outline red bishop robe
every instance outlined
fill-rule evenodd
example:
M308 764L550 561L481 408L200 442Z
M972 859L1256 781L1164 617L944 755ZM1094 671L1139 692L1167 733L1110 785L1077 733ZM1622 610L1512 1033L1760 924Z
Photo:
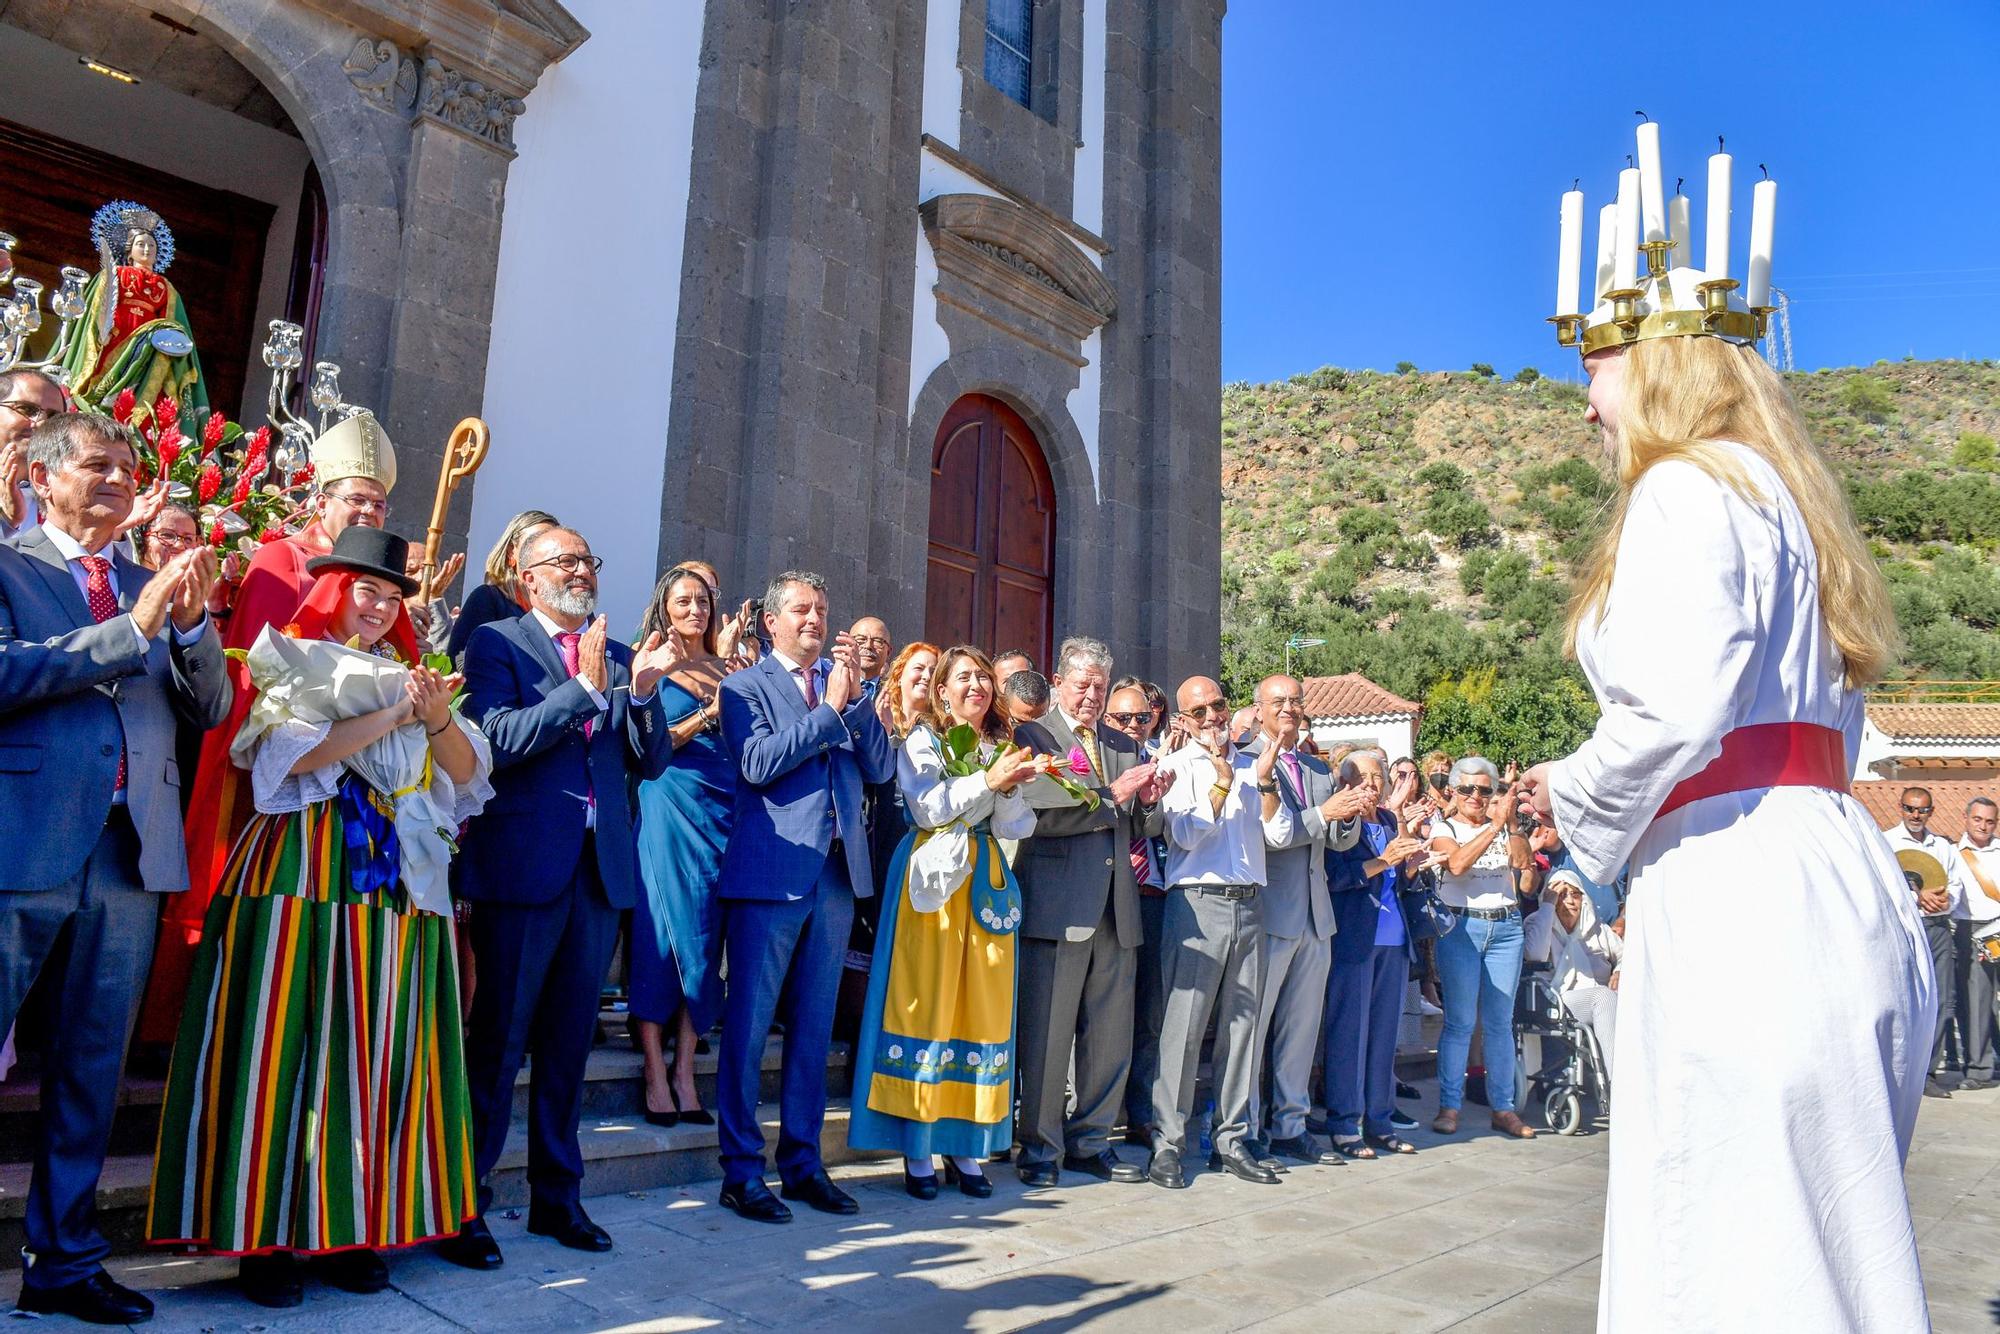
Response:
M253 811L248 771L234 767L228 752L256 695L244 666L232 658L226 665L235 691L228 720L204 735L185 827L190 876L188 890L166 896L147 994L140 1011L138 1036L142 1041L171 1044L176 1034L193 958L209 904L232 846ZM332 541L317 520L297 535L264 545L248 563L223 639L224 647L248 649L266 625L284 626L295 618L316 578L305 569L308 559L331 551Z

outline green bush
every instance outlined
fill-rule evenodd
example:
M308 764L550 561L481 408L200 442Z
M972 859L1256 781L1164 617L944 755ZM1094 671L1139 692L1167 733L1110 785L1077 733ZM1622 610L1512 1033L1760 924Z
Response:
M1987 472L1996 471L1996 442L1993 436L1978 432L1969 431L1961 434L1952 454L1952 462L1956 467Z
M1396 362L1395 370L1398 375L1408 375L1414 373L1417 369L1415 363L1405 360Z
M1532 385L1539 381L1542 377L1538 369L1531 366L1523 366L1513 377L1515 382L1524 385Z
M1381 510L1370 507L1356 507L1344 510L1336 521L1336 528L1343 540L1349 543L1360 543L1375 537L1396 533L1398 526L1392 518Z
M1884 381L1864 373L1856 372L1846 378L1835 395L1835 402L1844 411L1861 420L1879 424L1887 419L1895 410L1893 391Z
M1496 374L1495 368L1487 363L1473 363L1470 368L1472 374L1482 379L1493 379Z
M1466 472L1458 465L1448 460L1438 460L1415 472L1412 479L1417 485L1429 487L1438 492L1455 492L1464 491L1470 482Z

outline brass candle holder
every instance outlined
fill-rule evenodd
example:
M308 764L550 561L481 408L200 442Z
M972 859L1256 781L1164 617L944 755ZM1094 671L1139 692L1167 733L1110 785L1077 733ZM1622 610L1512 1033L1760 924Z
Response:
M1565 347L1576 346L1581 338L1585 315L1578 313L1548 317L1548 322L1555 325L1559 345Z
M1646 257L1648 277L1655 280L1663 278L1669 272L1669 255L1677 243L1669 239L1643 242L1639 247Z
M1755 337L1760 340L1765 337L1768 331L1770 319L1778 307L1771 305L1751 306L1751 313L1755 320Z
M1702 309L1704 326L1711 330L1718 328L1729 313L1728 294L1740 286L1736 279L1724 278L1706 280L1696 285L1696 290Z

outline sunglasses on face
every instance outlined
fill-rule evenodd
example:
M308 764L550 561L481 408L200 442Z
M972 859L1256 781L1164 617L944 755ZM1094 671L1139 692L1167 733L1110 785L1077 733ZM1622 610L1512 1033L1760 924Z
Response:
M1461 796L1481 795L1490 797L1494 791L1493 786L1460 784L1454 790Z
M1901 808L1904 813L1914 815L1930 815L1933 811L1934 807L1930 805L1917 806L1903 805Z
M1109 713L1105 716L1114 724L1123 727L1138 726L1150 721L1154 714L1149 710L1142 712L1125 713L1117 712Z
M1229 711L1228 705L1223 701L1218 700L1210 703L1200 703L1192 705L1183 711L1189 716L1198 719L1213 716L1226 716Z

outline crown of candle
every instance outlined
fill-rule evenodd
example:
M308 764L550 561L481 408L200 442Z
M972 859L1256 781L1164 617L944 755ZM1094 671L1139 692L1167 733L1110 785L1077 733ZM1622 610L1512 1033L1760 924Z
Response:
M1682 193L1667 194L1662 173L1659 125L1645 120L1638 127L1636 163L1620 172L1616 201L1601 208L1592 301L1586 308L1581 302L1584 196L1578 188L1564 193L1561 202L1556 325L1559 344L1578 347L1581 354L1661 336L1708 336L1752 345L1763 335L1770 312L1770 266L1776 183L1766 177L1754 186L1750 250L1744 283L1730 276L1733 158L1719 148L1708 160L1705 245L1701 268L1694 265L1689 199Z

